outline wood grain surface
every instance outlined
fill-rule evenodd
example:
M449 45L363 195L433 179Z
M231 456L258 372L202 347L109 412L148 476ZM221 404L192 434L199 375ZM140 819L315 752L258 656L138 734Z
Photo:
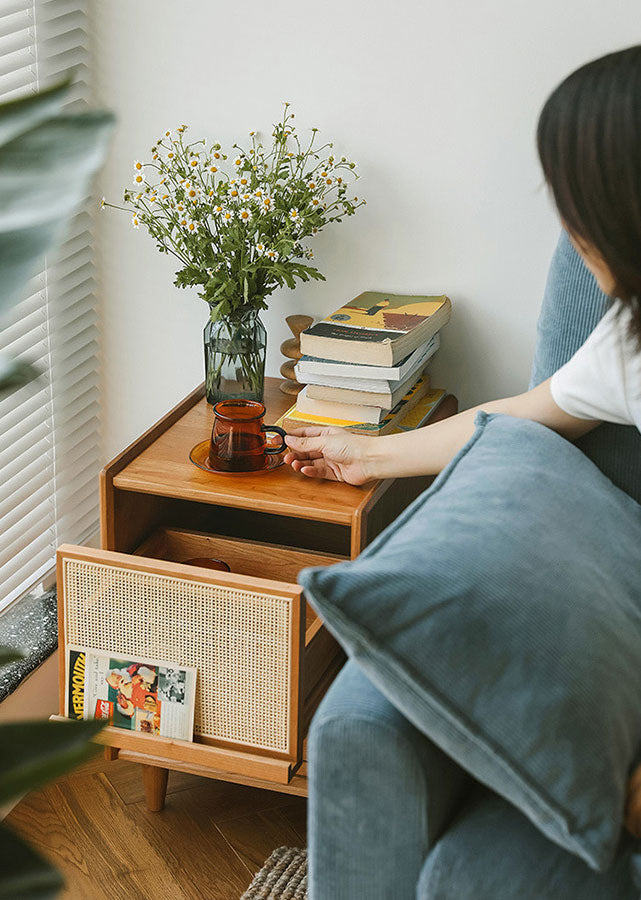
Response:
M59 900L157 900L158 896L175 900L237 900L270 853L280 845L305 846L305 801L300 798L174 772L170 773L166 809L161 813L149 812L145 806L138 767L123 761L108 762L100 758L41 790L27 795L10 814L6 823L34 845L36 849L61 870L67 884Z

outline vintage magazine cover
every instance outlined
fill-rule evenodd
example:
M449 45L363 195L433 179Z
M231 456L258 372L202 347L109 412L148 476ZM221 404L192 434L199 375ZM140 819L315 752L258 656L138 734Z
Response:
M115 654L74 646L66 646L67 662L65 716L74 719L107 719L111 725L133 731L193 741L196 678L196 669L171 663Z

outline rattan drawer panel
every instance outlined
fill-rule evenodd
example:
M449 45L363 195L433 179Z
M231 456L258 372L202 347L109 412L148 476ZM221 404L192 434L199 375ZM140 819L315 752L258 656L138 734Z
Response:
M71 643L125 655L147 656L198 667L195 731L203 741L261 752L295 761L299 759L300 692L304 649L305 612L303 595L298 585L220 572L137 556L63 545L58 554L61 645Z

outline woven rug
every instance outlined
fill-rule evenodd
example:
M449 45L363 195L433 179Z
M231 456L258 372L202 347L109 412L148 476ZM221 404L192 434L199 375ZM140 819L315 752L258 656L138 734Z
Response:
M272 853L262 868L256 875L246 892L242 895L241 900L307 900L307 853L305 849L280 847Z

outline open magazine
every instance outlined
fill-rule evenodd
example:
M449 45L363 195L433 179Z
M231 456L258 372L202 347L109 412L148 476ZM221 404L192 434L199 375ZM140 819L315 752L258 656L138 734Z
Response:
M81 647L67 646L67 668L65 702L65 716L74 719L104 719L114 726L132 731L186 740L193 740L196 678L196 668L129 656L125 657Z

